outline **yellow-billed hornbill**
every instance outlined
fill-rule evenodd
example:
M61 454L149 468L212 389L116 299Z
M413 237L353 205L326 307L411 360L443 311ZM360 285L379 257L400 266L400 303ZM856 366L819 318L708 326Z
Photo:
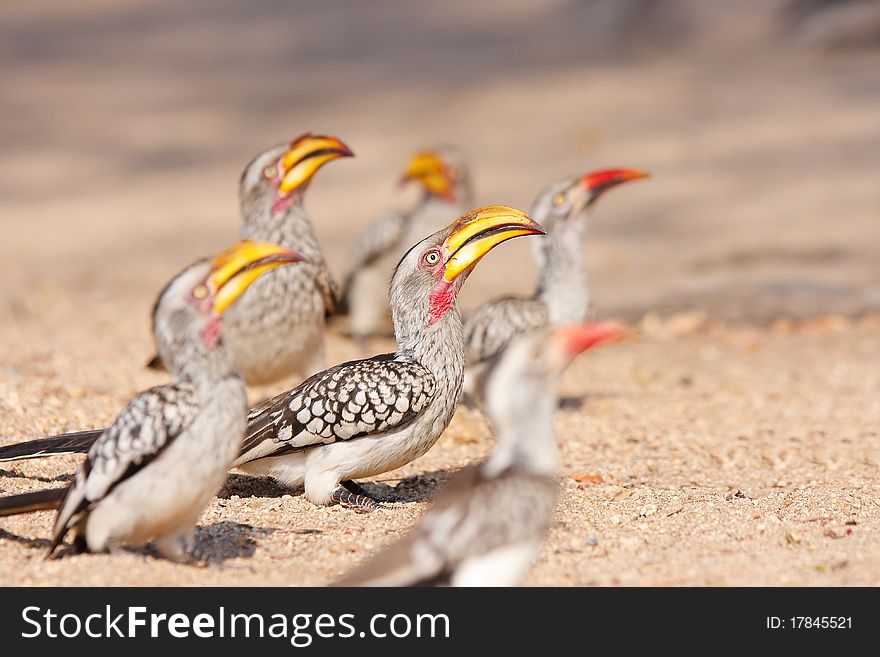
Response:
M279 269L260 279L242 300L231 309L226 320L226 339L238 369L248 385L270 383L295 374L300 380L324 367L324 337L326 318L335 311L335 286L308 214L303 205L305 193L316 172L326 163L339 158L353 156L352 151L338 138L307 133L288 143L278 144L263 151L248 164L241 176L239 194L243 223L239 238L277 244L304 254L310 261L299 267ZM161 365L161 354L150 362L151 366Z
M175 380L139 393L95 441L69 487L9 496L0 500L0 516L58 506L50 553L56 549L70 529L76 532L76 542L90 551L102 551L120 546L142 546L153 539L162 556L181 560L191 545L196 519L224 482L229 467L240 450L246 427L247 403L244 385L223 338L227 311L243 292L263 275L285 264L304 261L303 256L276 245L244 240L211 260L202 260L186 268L163 289L153 311L155 338Z

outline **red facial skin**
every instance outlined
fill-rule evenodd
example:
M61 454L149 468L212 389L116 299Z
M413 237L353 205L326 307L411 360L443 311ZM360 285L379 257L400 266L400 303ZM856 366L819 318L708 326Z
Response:
M205 326L202 330L201 334L203 345L209 350L214 349L220 340L222 325L222 317L214 315L210 318Z
M419 269L430 272L437 282L429 296L429 321L432 326L444 317L455 302L460 285L455 282L450 283L444 280L445 263L440 249L432 247L422 253L419 260ZM435 265L428 264L425 259L429 253L437 253L440 257Z
M442 280L432 289L429 298L429 310L430 324L433 325L443 318L455 302L457 294L456 285Z
M201 332L201 337L203 345L209 350L213 349L219 341L221 333L222 323L222 317L214 314L209 320ZM206 281L196 286L189 294L189 302L202 314L211 314L213 311L214 295L210 295L199 297L195 296L194 291L199 288L207 288L208 284Z
M273 203L271 211L274 216L286 210L294 203L295 197L295 192L285 196L279 193ZM283 159L283 155L275 164L275 168L278 173L275 178L268 180L267 183L272 188L277 190L280 186L283 176L284 170L282 166ZM297 143L303 137L291 143L291 147Z
M272 206L272 215L278 214L288 209L294 202L294 196L295 195L291 194L287 196L278 196L274 202Z

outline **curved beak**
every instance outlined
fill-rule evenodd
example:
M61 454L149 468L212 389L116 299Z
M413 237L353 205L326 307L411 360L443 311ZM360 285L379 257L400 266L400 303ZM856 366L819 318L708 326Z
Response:
M329 161L343 157L351 157L354 153L337 137L312 135L307 133L292 142L289 149L281 159L282 177L279 187L279 191L282 195L286 196L296 189L309 182L316 172Z
M446 199L452 195L454 180L450 177L447 164L437 152L430 150L425 150L417 153L409 160L401 180L401 184L411 181L418 182L429 193Z
M212 262L212 270L208 280L214 291L213 312L219 316L237 299L264 273L281 266L297 262L309 262L306 257L298 253L274 244L251 241L243 241L233 245L218 255Z
M573 358L584 351L600 343L624 338L629 334L625 326L616 322L602 322L600 323L586 323L559 327L553 330L552 337L568 360Z
M544 229L523 212L509 206L488 206L468 212L453 223L445 244L446 251L449 255L446 260L444 280L451 283L464 271L472 267L494 247L510 239L520 236L545 234Z
M647 173L638 169L622 168L601 170L590 173L582 177L580 181L583 188L586 192L587 204L591 203L597 199L600 195L609 189L622 183L649 177Z

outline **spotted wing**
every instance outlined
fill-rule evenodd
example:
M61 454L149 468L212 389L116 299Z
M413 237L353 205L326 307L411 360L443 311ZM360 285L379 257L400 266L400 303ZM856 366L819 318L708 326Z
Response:
M526 331L544 326L549 322L546 305L537 300L511 297L491 302L479 308L465 318L464 327L468 364L475 364L488 360L497 354L516 336Z
M313 445L324 444L385 432L408 424L429 404L435 394L436 380L428 370L416 362L391 354L342 364L315 375L293 390L282 394L251 411L248 420L248 430L237 465L261 458L278 455Z
M90 506L107 495L113 488L142 469L152 461L192 424L198 413L194 390L190 384L170 384L149 389L136 396L90 448L87 458L80 468L63 502L56 522L54 540L56 545L67 531Z

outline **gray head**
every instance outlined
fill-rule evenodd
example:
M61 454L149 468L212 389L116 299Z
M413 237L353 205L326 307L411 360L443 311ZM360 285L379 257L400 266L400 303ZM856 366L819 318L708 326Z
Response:
M489 365L480 382L480 391L487 414L498 440L498 449L489 466L500 470L515 463L550 472L555 471L555 448L552 425L557 402L557 384L561 374L576 356L594 345L621 335L621 326L612 323L592 324L587 323L553 328L544 328L530 331L517 336Z
M353 155L352 151L336 137L314 135L306 133L292 141L275 145L259 153L247 166L241 175L239 193L242 212L246 222L282 213L292 206L301 206L304 193L314 175L323 165L332 160Z
M586 230L586 219L592 206L602 194L613 187L625 182L647 177L647 173L634 169L608 169L590 173L578 178L570 178L557 181L548 186L538 195L533 204L531 214L547 231L551 238L579 243L584 237ZM538 263L542 266L545 256L546 240L540 240L533 243L533 252Z
M231 360L221 346L222 317L226 309L247 290L250 285L264 273L279 266L304 260L303 256L282 247L266 243L243 241L220 253L212 260L200 260L189 266L172 279L162 290L154 306L152 316L154 337L159 354L169 371L178 376L187 375L192 367L198 368L210 359L232 367Z
M400 348L406 348L442 326L450 315L458 317L455 304L458 292L477 262L497 245L518 236L543 234L543 230L523 212L507 206L489 206L468 212L454 221L450 226L426 238L411 248L400 261L392 278L390 291L392 314Z

